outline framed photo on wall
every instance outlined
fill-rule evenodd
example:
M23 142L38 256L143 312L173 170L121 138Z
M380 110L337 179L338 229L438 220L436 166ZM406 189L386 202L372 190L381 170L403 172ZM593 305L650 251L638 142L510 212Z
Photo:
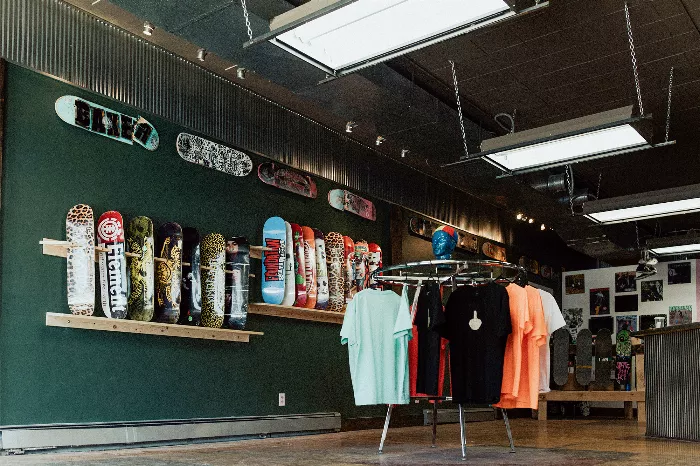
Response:
M692 323L692 305L686 305L682 306L669 306L669 314L668 325L672 326Z
M598 288L590 290L590 315L594 316L610 314L610 293L609 288Z
M655 328L655 317L663 317L664 321L663 326L667 326L667 316L664 314L656 314L652 315L641 315L639 319L639 331Z
M584 274L578 274L574 275L569 275L565 277L565 292L567 295L574 294L583 294L585 291L585 278Z
M615 292L618 293L635 292L637 291L636 280L635 281L636 271L627 271L625 272L619 272L615 273Z
M577 334L582 327L584 322L583 319L583 308L568 308L564 309L562 313L568 330L571 336L572 342L575 343L577 338Z
M672 263L668 265L668 285L680 284L684 284L691 283L691 266L690 262L681 262L677 263Z
M663 280L650 280L648 281L641 281L641 302L663 301Z
M618 332L622 330L627 330L631 332L637 332L637 323L638 319L636 315L632 315L630 316L616 316L616 325L617 323L616 331Z
M632 295L615 295L614 308L616 313L634 313L638 312L639 306L639 296L636 294Z

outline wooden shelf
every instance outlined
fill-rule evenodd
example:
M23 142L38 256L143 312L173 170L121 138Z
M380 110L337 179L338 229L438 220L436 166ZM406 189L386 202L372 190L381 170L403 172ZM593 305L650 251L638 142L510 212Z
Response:
M46 313L46 326L130 333L157 335L172 337L176 337L241 342L249 342L250 335L263 335L262 332L245 331L225 329L220 329L173 324L116 319L110 319L103 317L85 316L61 313Z
M249 314L255 314L264 315L301 320L313 321L337 324L342 324L345 312L333 312L303 308L262 303L250 303L248 309Z

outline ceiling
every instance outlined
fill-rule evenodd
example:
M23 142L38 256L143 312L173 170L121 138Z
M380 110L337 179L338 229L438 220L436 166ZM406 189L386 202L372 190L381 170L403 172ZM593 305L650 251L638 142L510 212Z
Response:
M320 84L326 74L268 43L244 49L248 37L240 1L217 0L110 0L111 4L253 73L250 79L267 82L303 101L311 117L342 131L347 120L359 123L351 137L371 146L378 134L387 138L379 150L398 161L413 166L487 202L513 212L523 212L553 227L572 248L613 264L637 259L635 227L631 224L603 227L592 226L584 217L572 216L567 204L556 200L564 195L538 192L530 185L550 173L563 173L562 168L528 176L497 178L499 171L482 161L441 169L443 163L456 161L464 152L456 109L456 103L449 60L455 61L470 153L476 152L482 139L506 133L492 118L499 112L515 114L516 131L575 118L636 103L623 0L551 0L549 7L414 52L348 76ZM605 198L700 182L700 143L696 135L700 114L700 0L628 0L645 113L654 115L655 141L664 140L669 70L674 67L673 93L670 135L678 143L671 146L573 165L576 185ZM247 0L254 37L268 31L269 19L304 2L300 0ZM641 239L700 227L700 215L686 215L640 223ZM407 158L399 158L403 148L410 150Z

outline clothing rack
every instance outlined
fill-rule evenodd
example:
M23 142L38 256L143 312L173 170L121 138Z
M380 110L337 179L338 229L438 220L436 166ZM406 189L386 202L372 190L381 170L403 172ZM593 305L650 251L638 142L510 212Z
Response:
M527 272L524 267L511 263L495 260L427 260L393 265L380 268L372 272L370 276L371 281L379 285L413 285L417 287L411 308L411 319L413 323L416 314L418 297L424 282L437 281L440 285L450 284L454 290L459 284L475 286L481 283L496 282L511 282L518 277L526 277ZM451 397L430 396L413 398L433 400L432 435L432 447L436 447L437 401L452 401ZM466 430L462 404L458 404L460 428L460 436L462 460L466 460ZM394 405L389 404L379 447L379 453L382 453ZM501 409L509 442L511 453L515 453L514 443L507 413L505 409ZM506 271L515 273L509 278L505 275ZM500 273L495 276L494 271L500 268Z

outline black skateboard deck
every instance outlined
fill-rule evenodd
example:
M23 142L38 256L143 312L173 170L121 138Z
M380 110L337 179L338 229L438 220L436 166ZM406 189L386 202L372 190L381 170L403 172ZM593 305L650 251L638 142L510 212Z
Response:
M552 373L554 381L557 385L561 386L565 385L568 381L569 340L570 336L569 331L565 328L561 328L552 333L552 340L553 346L551 355L552 365Z
M250 263L250 247L246 237L235 237L227 241L226 250L226 285L224 327L239 330L243 330L246 324L248 308L249 281Z
M185 227L183 230L183 255L182 282L180 316L178 323L185 325L199 326L201 321L202 302L201 301L200 238L200 234L195 228ZM184 265L185 262L190 265Z
M610 376L614 366L614 362L612 352L612 332L608 329L599 329L596 335L595 342L595 386L606 389L612 389L613 382Z
M170 222L159 226L157 236L159 256L160 260L156 263L156 322L175 324L178 320L180 313L182 269L182 244L183 238L182 229L178 223Z
M578 333L577 337L576 360L576 379L579 384L586 386L590 384L592 375L591 371L592 369L591 363L592 361L592 335L590 329L581 329Z

